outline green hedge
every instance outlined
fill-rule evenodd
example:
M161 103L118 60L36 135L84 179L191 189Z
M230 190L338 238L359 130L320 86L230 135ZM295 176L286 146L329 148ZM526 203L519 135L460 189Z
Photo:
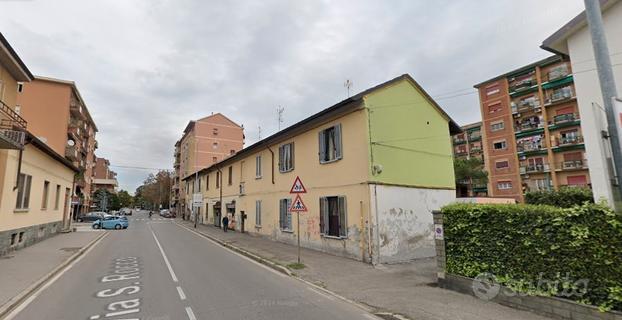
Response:
M622 311L622 218L603 205L587 204L566 209L547 206L523 205L498 205L456 204L443 207L447 263L447 272L472 278L482 273L492 273L502 285L531 294L562 296L566 280L588 279L587 291L583 296L566 298L597 306L604 310L612 308ZM527 284L537 284L540 279L561 282L557 285L531 287Z
M554 191L537 191L527 192L525 195L525 202L529 204L536 204L556 206L558 207L567 208L587 202L593 203L593 194L590 188L567 187Z

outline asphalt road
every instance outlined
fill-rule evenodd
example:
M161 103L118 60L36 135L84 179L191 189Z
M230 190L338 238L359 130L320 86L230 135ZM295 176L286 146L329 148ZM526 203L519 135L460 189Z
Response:
M129 217L131 226L126 230L113 230L85 255L47 287L17 309L14 319L24 320L39 319L148 319L152 320L217 319L375 319L355 306L349 304L296 280L276 272L224 248L177 225L173 221L155 216L150 221L145 211Z

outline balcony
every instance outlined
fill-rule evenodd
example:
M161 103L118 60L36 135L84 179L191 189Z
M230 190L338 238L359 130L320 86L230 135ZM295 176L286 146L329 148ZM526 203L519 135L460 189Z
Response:
M468 135L468 140L471 141L477 141L481 139L481 134L480 132L476 132Z
M555 147L560 147L564 146L580 144L583 143L583 137L579 135L572 135L570 136L558 136L557 139L557 146Z
M580 119L578 115L578 114L571 113L569 114L564 114L555 116L551 122L549 124L549 130L554 130L562 128L580 125Z
M519 153L523 153L543 151L546 147L546 143L543 138L543 136L535 136L533 137L525 138L517 141L517 150Z
M537 164L521 165L520 168L520 174L538 173L551 171L548 163L540 163L542 164Z
M543 124L538 117L538 121L531 121L527 120L527 121L518 122L514 127L515 133L519 133L524 132L540 129L543 129Z
M554 91L546 95L545 104L546 106L555 104L575 98L574 93L574 92L570 86L567 86L562 88L553 90Z
M21 149L24 147L27 123L23 118L7 105L0 100L0 149Z
M478 153L482 152L482 151L481 147L477 146L476 148L475 146L470 148L470 152L474 154L478 154Z
M561 162L557 167L556 171L564 171L579 170L586 169L588 168L586 159L582 159L578 160L569 160Z
M453 140L454 142L454 144L461 144L466 143L466 139L462 138L455 137Z
M82 105L75 99L73 97L70 102L70 110L71 114L79 119L85 119L86 117L84 113Z
M66 146L65 153L65 157L71 161L79 161L78 151L78 147L75 145L73 146Z

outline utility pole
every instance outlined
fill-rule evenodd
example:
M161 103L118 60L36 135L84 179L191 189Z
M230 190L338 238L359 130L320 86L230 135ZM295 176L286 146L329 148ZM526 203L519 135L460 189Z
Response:
M606 113L608 128L608 136L611 146L615 172L616 188L612 188L614 196L614 201L620 201L622 198L622 184L620 180L620 175L622 175L622 151L619 138L620 132L617 131L616 119L613 102L617 96L617 92L606 38L603 25L602 14L599 0L584 0L586 15L591 36L594 53L602 96ZM616 203L610 204L615 207Z

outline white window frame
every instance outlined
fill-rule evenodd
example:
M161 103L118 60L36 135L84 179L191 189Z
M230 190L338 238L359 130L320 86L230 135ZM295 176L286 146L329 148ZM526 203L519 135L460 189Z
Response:
M18 180L18 186L16 204L16 210L28 210L29 208L30 195L32 180L32 176L24 173L20 173Z
M261 179L262 177L262 157L261 155L257 155L256 158L256 174L255 178L257 179Z
M506 150L507 148L507 141L505 140L501 140L499 141L493 141L493 150ZM495 148L495 144L498 143L503 143L504 146L503 147L499 149Z
M279 146L279 172L284 173L289 172L294 170L294 142L290 142Z
M511 181L501 181L497 182L497 189L500 190L510 190L514 187L513 186Z
M320 197L319 201L320 203L320 234L324 237L334 238L338 238L343 239L348 237L347 222L347 204L345 196L326 196L324 197ZM337 212L339 224L338 229L339 235L330 234L330 217L329 198L337 198Z
M331 163L342 159L343 152L342 143L342 133L341 124L336 124L336 125L329 127L319 131L318 136L319 160L321 164ZM332 131L332 137L326 135L331 133ZM330 145L332 139L332 146Z
M498 121L490 124L491 128L491 132L495 132L500 131L504 129L505 129L504 122L505 121ZM495 127L495 126L499 126L500 127Z

